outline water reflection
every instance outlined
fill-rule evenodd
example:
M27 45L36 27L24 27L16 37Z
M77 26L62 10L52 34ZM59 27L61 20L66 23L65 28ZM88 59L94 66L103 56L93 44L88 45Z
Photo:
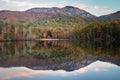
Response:
M44 70L49 69L55 70L62 69L68 71L70 71L78 69L82 67L84 67L97 60L105 61L110 62L117 65L120 65L120 47L115 45L119 45L117 44L114 45L112 44L107 45L99 42L93 42L95 43L89 42L78 42L73 43L72 41L64 40L60 40L56 41L36 41L18 42L1 42L0 45L0 66L5 67L24 66L28 67L32 69L42 69L40 70L46 69Z
M29 69L29 68L24 67L20 67L6 68L0 68L0 76L2 80L95 80L93 79L102 80L100 79L105 80L119 80L120 78L119 73L120 75L120 67L116 66L116 65L104 62L98 61L95 62L83 68L81 68L77 70L70 72L68 72L61 70L54 71L50 70L37 70L39 71Z
M15 79L25 79L27 78L29 80L34 78L35 79L46 79L48 78L44 76L52 77L51 79L55 80L58 79L58 77L62 77L63 78L59 78L61 80L68 79L76 80L81 79L87 80L90 78L89 77L92 79L95 74L96 79L97 78L100 76L97 75L101 75L103 78L100 79L104 80L105 75L104 77L103 73L106 72L106 79L111 80L115 79L117 80L117 78L120 79L120 77L118 76L120 69L120 47L119 43L113 42L115 43L108 42L94 41L96 42L85 41L81 41L75 42L67 40L59 40L57 41L31 41L21 42L23 41L15 42L0 42L0 75L1 73L0 77L4 79L5 78L9 78L13 77ZM112 78L108 79L108 71L111 78L112 76ZM41 77L39 77L39 75L44 75ZM63 72L65 74L62 76ZM104 63L104 62L108 62L109 63ZM99 72L96 75L95 73ZM19 77L23 77L24 78L19 78ZM110 71L114 71L113 73ZM43 73L45 74L41 74L41 72ZM10 75L13 74L15 75ZM67 74L67 78L66 76Z

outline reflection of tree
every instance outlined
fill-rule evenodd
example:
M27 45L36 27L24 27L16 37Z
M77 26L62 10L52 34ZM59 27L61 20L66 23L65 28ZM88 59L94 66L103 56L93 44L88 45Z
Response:
M102 55L107 56L107 55L112 57L115 56L119 56L120 58L120 53L119 55L120 52L119 51L120 43L116 42L112 42L108 41L106 42L99 40L101 41L97 40L99 41L89 41L85 40L87 41L84 40L75 45L81 47L81 49L82 49L87 52L97 56L99 55L97 54Z
M57 64L56 67L57 67L58 63L61 67L61 68L68 70L74 70L79 64L79 67L83 67L97 60L108 61L119 65L120 57L119 50L120 52L119 46L120 48L120 46L115 43L110 43L98 42L94 42L88 41L90 42L83 41L76 43L77 42L73 43L68 41L50 41L32 42L26 41L28 42L17 42L1 43L0 46L0 61L1 59L0 63L1 65L16 66L16 65L23 66L33 66L33 67L38 65L42 65L47 66L46 64L52 65ZM59 64L63 64L66 63L65 65L68 65L70 62L71 64L70 65L75 67L71 68L68 68L66 69L65 66ZM77 62L75 63L71 63L72 62ZM49 46L50 44L50 48ZM72 45L74 46L71 46Z

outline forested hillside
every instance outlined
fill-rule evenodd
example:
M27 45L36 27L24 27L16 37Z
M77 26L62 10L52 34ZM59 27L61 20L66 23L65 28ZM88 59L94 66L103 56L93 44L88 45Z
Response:
M28 27L39 27L44 28L49 27L47 28L52 27L57 29L61 28L66 29L64 28L68 29L77 28L78 27L85 26L87 22L84 20L76 17L66 16L62 16L58 15L60 16L55 16L47 17L43 19L40 19L33 23L28 25Z
M114 41L119 41L120 39L120 20L116 20L111 22L107 22L103 23L105 22L97 23L92 23L85 27L81 29L76 29L74 32L74 37L78 39L87 40L99 40Z

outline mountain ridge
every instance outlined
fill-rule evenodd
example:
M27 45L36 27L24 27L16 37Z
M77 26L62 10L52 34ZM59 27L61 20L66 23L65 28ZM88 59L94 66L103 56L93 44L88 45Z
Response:
M96 22L110 21L115 20L120 18L120 11L114 13L108 14L110 15L105 15L98 17L82 9L76 8L78 7L68 6L64 6L66 7L58 8L59 7L46 8L42 7L44 8L33 8L23 11L17 11L5 10L1 10L0 13L0 19L1 21L14 24L14 23L25 24L29 24L39 21L41 19L43 19L47 17L59 15L65 16L69 16L74 18L75 17L82 19L83 21L90 22L94 22L98 21Z
M92 14L84 10L80 9L76 7L73 7L73 6L66 6L62 8L52 7L52 8L33 8L26 11L26 12L30 12L30 13L40 13L43 12L43 13L61 14L61 15L66 15L66 16L76 16L76 17L82 18L89 21L92 20L92 21L96 21L95 19L96 19L96 16L92 15ZM88 18L90 18L88 19ZM91 19L89 20L89 19Z
M85 11L75 7L69 6L65 6L67 7L59 8L55 7L51 8L32 8L25 11L16 11L4 10L0 11L0 20L5 21L3 22L14 23L18 22L21 23L31 23L38 20L38 19L43 18L48 16L61 15L76 17L78 17L84 20L89 21L96 21L96 16L93 15Z
M115 20L120 19L120 11L116 11L116 12L106 15L103 15L97 18L101 21L111 21Z

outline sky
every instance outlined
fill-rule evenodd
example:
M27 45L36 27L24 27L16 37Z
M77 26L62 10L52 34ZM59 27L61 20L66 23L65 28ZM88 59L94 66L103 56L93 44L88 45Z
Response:
M99 16L108 14L113 13L120 10L120 0L0 0L0 10L8 10L19 11L23 11L31 8L40 7L47 7L51 8L52 7L59 7L61 8L67 6L72 6L77 7L79 8L87 11L94 15Z

